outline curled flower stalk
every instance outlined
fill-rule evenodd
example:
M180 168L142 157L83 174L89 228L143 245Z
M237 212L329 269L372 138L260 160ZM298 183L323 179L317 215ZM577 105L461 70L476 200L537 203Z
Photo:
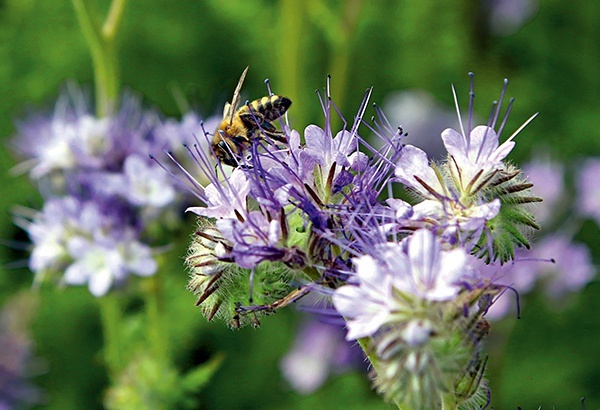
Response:
M325 116L324 126L308 125L302 135L280 118L278 125L287 143L269 141L259 126L241 164L233 169L213 160L215 153L203 148L213 135L205 130L187 150L197 168L182 165L182 160L171 156L176 169L160 164L191 191L200 203L187 209L197 215L198 220L186 261L191 277L189 285L208 320L219 317L232 326L259 325L262 317L313 293L321 296L324 313L344 317L348 340L358 340L372 363L374 387L388 400L397 403L400 408L469 408L489 404L489 392L484 376L486 360L481 347L490 327L484 316L503 288L481 273L478 266L493 261L507 262L513 259L515 248L529 246L527 230L538 228L526 205L540 200L528 192L532 185L505 159L513 147L516 133L500 145L499 140L513 102L497 127L506 84L487 124L473 127L472 99L467 127L461 126L461 132L448 129L441 134L449 156L441 163L431 162L420 148L404 144L405 131L391 125L378 106L370 120L365 119L372 90L368 90L352 123L340 116L344 125L339 133L331 129L331 119L339 113L329 94L329 82L324 94L317 93ZM392 195L395 186L402 186L413 195L409 202ZM373 135L370 141L363 137L364 132Z

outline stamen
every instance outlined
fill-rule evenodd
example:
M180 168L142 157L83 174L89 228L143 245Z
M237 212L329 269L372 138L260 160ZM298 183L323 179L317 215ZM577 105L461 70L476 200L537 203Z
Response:
M495 128L503 102L508 85L508 80L506 77L504 80L504 85L503 85L499 101L498 100L498 105L493 121L491 125L491 128Z
M533 115L526 121L509 137L507 141L510 141L515 138L518 133L522 130L534 119L538 116L539 112Z
M502 122L500 126L497 134L499 139L500 139L501 135L509 116L512 109L513 104L515 100L514 98L511 98L507 107L507 109Z
M264 82L266 86L268 91L268 95L270 96L274 95L273 94L271 90L269 78L266 78L264 81Z
M469 136L472 130L472 124L474 113L474 100L475 96L474 89L474 74L473 72L469 72L470 81L469 100L469 106L468 123L468 127L467 131Z
M451 87L452 88L452 92L455 104L456 111L458 116L458 119L462 135L465 140L467 146L467 150L468 152L470 146L469 139L467 135L465 132L462 120L462 116L460 110L459 104L456 91L456 90L453 83Z

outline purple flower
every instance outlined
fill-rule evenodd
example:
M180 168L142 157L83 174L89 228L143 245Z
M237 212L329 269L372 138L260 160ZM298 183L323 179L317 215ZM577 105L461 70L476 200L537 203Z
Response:
M477 240L482 229L486 222L497 216L500 210L500 200L496 198L489 202L478 196L470 197L466 194L461 193L461 187L456 187L453 182L445 179L437 166L430 166L425 153L418 148L407 145L402 151L396 170L396 177L401 182L425 199L413 207L414 214L410 219L435 221L446 230L446 235L453 237L459 237L463 236L462 232L471 232L476 233L471 240Z
M500 110L508 84L506 80L498 103L494 105L489 124L472 128L473 112L473 80L471 85L469 113L466 131L461 119L457 99L455 95L461 133L449 128L442 132L442 139L448 152L446 160L440 163L430 162L424 151L409 145L405 146L400 153L396 166L395 175L397 180L402 183L421 201L413 206L408 226L415 227L430 225L437 228L448 243L460 243L470 252L476 252L490 260L500 259L503 263L513 258L515 246L530 246L521 230L529 228L540 229L533 217L523 205L541 200L530 194L531 184L523 178L517 168L503 161L515 145L513 138L536 116L534 115L503 143L499 145L499 135L506 121L502 120L498 134L494 129L498 121Z
M573 242L572 239L564 234L556 234L542 239L538 242L532 252L533 256L541 259L536 265L539 279L543 281L546 292L551 297L556 298L561 296L568 292L572 292L577 291L592 280L595 274L595 269L592 263L590 251L585 245ZM548 263L549 259L556 263Z
M459 124L454 111L444 106L431 95L425 91L416 89L396 93L390 96L385 106L385 110L392 124L402 124L403 128L410 131L406 139L407 143L417 146L427 152L430 158L441 159L446 155L446 150L439 136L443 130L451 126L457 130Z
M456 168L456 176L460 183L461 188L466 191L470 188L475 188L489 177L492 172L504 168L503 161L513 148L515 144L513 140L514 135L499 146L499 141L498 136L492 128L487 126L477 126L472 130L468 136L462 135L454 130L450 129L446 129L442 134L442 138L449 154L455 160L451 162Z
M30 171L30 177L41 180L47 200L42 211L29 219L22 217L19 222L29 231L33 244L30 267L40 279L43 273L64 271L63 284L88 284L92 293L97 296L105 294L112 286L122 283L130 274L145 276L153 274L158 269L148 242L157 229L171 229L175 220L169 213L177 214L184 198L178 184L147 155L157 151L179 152L187 150L182 142L199 141L195 134L202 131L202 123L196 114L188 113L181 122L168 119L163 122L155 111L143 108L139 97L126 93L120 98L120 108L112 115L99 119L90 109L87 99L79 88L71 85L58 100L51 116L35 115L17 125L18 134L13 145L27 159L16 168ZM208 194L212 200L215 195L209 187Z
M125 160L123 168L124 182L122 195L129 200L130 203L136 206L147 206L159 208L163 207L175 201L176 192L168 175L163 172L163 170L157 167L146 159L135 155L131 155Z
M250 269L263 260L279 260L286 252L282 250L278 250L276 246L281 238L281 227L279 221L275 220L268 221L264 215L256 211L248 213L245 221L241 222L236 219L221 219L216 222L216 226L224 237L234 245L231 254L240 267Z
M433 199L437 197L446 194L442 185L442 177L430 165L426 153L420 149L410 145L406 145L402 151L396 167L395 175L398 179L398 181L413 189L425 198Z
M324 130L315 125L309 125L305 130L304 135L306 146L305 150L324 170L329 171L334 162L341 167L351 167L355 161L359 161L364 154L351 156L358 151L359 141L355 135L348 131L340 131L333 139Z

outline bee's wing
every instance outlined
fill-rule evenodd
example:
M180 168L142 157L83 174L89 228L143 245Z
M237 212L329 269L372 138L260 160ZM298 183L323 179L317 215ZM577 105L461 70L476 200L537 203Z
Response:
M224 107L223 114L223 119L229 118L231 115L232 109L232 105L228 102L226 102Z
M229 109L228 115L230 120L229 123L231 124L233 121L233 117L238 106L241 89L246 75L249 68L249 66L247 66L241 75L233 95L232 101L229 107L225 106L225 110Z

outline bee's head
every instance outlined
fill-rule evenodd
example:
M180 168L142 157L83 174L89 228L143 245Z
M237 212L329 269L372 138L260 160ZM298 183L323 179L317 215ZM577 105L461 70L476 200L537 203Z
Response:
M213 140L211 145L214 158L218 161L222 163L233 167L237 167L240 161L236 160L237 148L234 143L229 145L227 141L231 138L224 132L219 129L218 133Z

